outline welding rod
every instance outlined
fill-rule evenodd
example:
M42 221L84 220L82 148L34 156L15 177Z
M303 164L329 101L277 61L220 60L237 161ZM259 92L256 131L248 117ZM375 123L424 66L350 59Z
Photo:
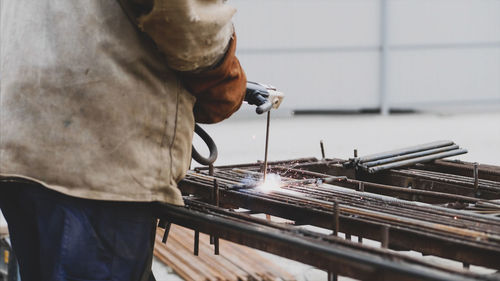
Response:
M270 119L270 111L268 111L267 114L267 121L266 130L265 149L264 167L263 176L263 180L265 181L266 179L268 163L268 151L269 137Z

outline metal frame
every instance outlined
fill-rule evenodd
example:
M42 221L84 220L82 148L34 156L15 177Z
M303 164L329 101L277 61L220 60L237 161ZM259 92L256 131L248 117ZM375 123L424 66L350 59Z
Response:
M366 280L498 280L495 276L478 275L470 272L456 271L430 264L383 249L377 249L368 247L333 236L323 235L301 230L284 225L279 225L268 221L229 211L195 201L189 197L185 197L187 208L165 205L158 206L158 215L176 224L244 245L276 254L340 274Z
M346 233L346 240L351 240L351 235L356 235L360 241L364 238L380 241L383 247L398 250L414 250L426 255L433 255L462 262L465 269L470 265L479 265L494 269L500 269L495 257L500 254L500 204L494 200L500 198L500 167L438 160L430 164L419 164L408 169L392 170L371 174L347 165L345 160L304 158L270 163L270 170L287 178L287 184L278 191L267 194L240 186L240 182L249 176L258 178L262 163L226 166L213 169L199 168L189 174L179 185L184 194L194 195L199 200L213 203L214 179L217 179L218 204L227 208L245 208L254 213L264 213L287 219L298 225L311 225L333 230L334 236L339 232ZM284 194L283 190L293 191L296 195ZM328 185L322 186L318 179ZM420 203L435 204L424 206Z

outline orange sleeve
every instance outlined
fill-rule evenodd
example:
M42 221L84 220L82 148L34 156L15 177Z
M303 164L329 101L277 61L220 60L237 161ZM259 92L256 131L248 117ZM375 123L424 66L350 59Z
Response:
M219 122L229 117L240 108L245 96L246 86L246 76L238 60L235 55L236 45L236 37L233 33L233 36L229 43L226 53L218 65L213 68L199 72L181 72L181 78L187 90L197 98L194 108L194 114L196 122L209 124Z

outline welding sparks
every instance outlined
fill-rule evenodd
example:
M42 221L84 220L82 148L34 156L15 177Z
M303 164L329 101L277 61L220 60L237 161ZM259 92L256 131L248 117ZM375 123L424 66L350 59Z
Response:
M267 193L273 192L274 191L281 190L282 185L282 181L280 176L277 174L268 174L265 180L259 184L257 186L255 189L262 192Z

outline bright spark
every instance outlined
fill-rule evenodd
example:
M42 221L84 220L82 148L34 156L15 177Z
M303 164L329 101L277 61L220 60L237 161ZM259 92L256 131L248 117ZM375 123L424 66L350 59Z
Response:
M257 185L256 190L266 193L269 193L273 191L281 190L282 183L281 178L278 174L268 174L265 181L260 183Z

